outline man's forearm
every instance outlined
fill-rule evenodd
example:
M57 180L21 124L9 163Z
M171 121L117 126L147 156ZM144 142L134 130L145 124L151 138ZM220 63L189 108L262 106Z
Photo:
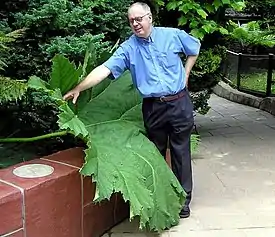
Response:
M108 77L111 72L108 68L103 65L100 65L90 72L86 78L76 87L80 92L90 88L98 84L102 81L107 77Z
M193 56L188 56L185 64L185 72L187 76L189 76L192 68L193 68L194 65L197 59L198 55L191 55Z

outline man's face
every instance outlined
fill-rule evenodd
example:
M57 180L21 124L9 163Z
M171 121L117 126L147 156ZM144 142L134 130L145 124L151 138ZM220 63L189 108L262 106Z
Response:
M144 10L141 6L137 5L132 7L131 7L128 12L128 17L130 24L131 27L134 34L139 37L146 38L150 35L152 23L151 15L149 11Z

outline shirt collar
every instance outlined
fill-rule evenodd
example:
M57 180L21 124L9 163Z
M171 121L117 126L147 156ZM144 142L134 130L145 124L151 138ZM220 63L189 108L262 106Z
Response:
M154 42L155 40L155 29L152 25L152 29L151 33L147 39L138 37L136 35L136 39L138 39L138 41L143 42Z
M152 30L150 36L149 35L150 42L155 42L155 31L156 31L154 27L152 25Z

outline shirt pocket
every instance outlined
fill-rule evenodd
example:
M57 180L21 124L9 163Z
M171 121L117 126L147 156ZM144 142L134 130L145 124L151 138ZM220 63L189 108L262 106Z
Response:
M177 66L179 58L178 54L171 51L172 52L161 52L159 55L160 64L165 68L170 69L175 68Z

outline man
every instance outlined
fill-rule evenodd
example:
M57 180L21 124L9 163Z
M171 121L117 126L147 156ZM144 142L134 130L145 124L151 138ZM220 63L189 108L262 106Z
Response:
M190 210L189 205L191 200L192 186L192 174L190 148L190 137L194 122L193 113L193 106L187 88L189 74L197 58L200 48L200 42L196 39L180 29L157 27L153 27L152 20L152 15L149 6L146 4L137 2L131 5L128 11L128 16L131 27L134 34L129 39L122 43L112 56L104 63L96 68L78 85L64 96L64 99L73 98L73 103L75 103L81 91L82 91L94 86L110 75L116 79L126 70L130 70L132 77L133 83L143 98L142 108L144 123L149 138L156 146L164 157L165 155L169 136L172 170L187 194L187 199L180 213L180 217L184 218L190 216ZM178 53L184 53L187 57L184 69Z

